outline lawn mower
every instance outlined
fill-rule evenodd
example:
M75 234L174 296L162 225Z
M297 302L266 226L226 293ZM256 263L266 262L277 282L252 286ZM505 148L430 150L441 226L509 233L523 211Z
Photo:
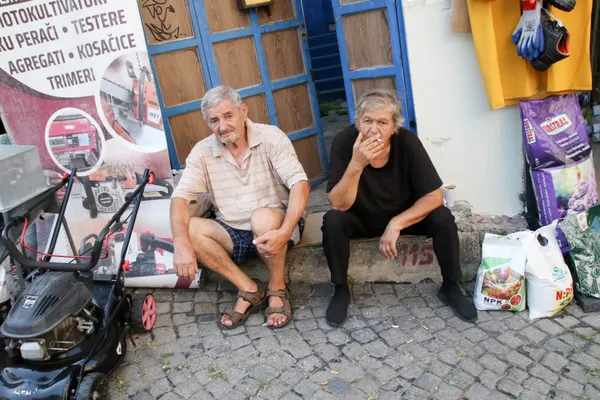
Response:
M9 253L22 289L0 328L0 341L4 341L6 354L0 354L0 399L99 399L108 398L107 376L118 367L126 352L126 334L132 330L149 331L153 327L156 316L156 305L153 295L146 293L137 293L133 296L125 290L123 271L129 268L126 256L145 186L154 182L154 175L146 168L140 183L97 236L97 240L86 254L57 256L53 255L76 173L74 169L62 179L61 183L48 191L50 197L66 185L65 194L45 253L35 252L42 256L36 261L21 253L11 238L11 231L23 225L22 238L30 221L30 210L8 220L2 232L1 240ZM108 256L107 245L111 235L122 230L127 225L117 272L110 275L97 274L93 271L100 260ZM72 262L52 262L55 257L71 258ZM126 219L122 216L132 203L134 208ZM26 247L21 238L20 246Z

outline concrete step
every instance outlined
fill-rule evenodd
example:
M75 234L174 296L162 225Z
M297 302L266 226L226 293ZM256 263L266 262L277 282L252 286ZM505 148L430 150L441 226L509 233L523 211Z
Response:
M427 280L441 282L439 265L433 250L432 240L422 236L401 236L398 243L399 256L394 260L387 260L380 254L378 244L380 239L359 239L351 241L349 274L351 281L359 283L370 282L417 283ZM297 246L289 250L286 262L286 281L291 282L321 283L330 281L330 275L326 260L322 250L322 237L320 229L324 212L308 214L304 236ZM463 280L470 281L475 277L481 256L481 248L478 230L473 218L469 204L465 202L457 202L451 210L456 219L459 230L461 263L463 271ZM252 277L268 282L268 272L261 259L252 259L245 262L241 268ZM209 274L209 279L223 280L215 274Z

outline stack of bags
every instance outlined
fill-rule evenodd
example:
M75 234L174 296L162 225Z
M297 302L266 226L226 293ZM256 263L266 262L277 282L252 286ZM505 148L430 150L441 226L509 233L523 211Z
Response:
M480 310L494 310L523 311L528 305L530 319L553 316L568 304L575 295L600 298L600 208L590 139L587 133L586 123L576 93L520 102L524 146L536 197L541 228L536 231L524 231L505 236L486 234L483 245L483 258L478 274L474 297L475 306Z
M571 214L586 210L599 203L590 138L587 133L587 126L576 94L552 96L538 100L520 101L522 124L522 131L526 157L529 165L537 203L541 225L548 225L557 220L561 221ZM562 251L566 254L569 249L568 242L559 229L558 238Z
M573 280L569 269L564 260L555 235L556 229L556 222L534 232L530 231L520 232L505 236L486 234L484 239L481 265L478 272L474 296L474 304L478 310L492 310L523 311L528 306L530 320L553 316L570 303L573 297Z

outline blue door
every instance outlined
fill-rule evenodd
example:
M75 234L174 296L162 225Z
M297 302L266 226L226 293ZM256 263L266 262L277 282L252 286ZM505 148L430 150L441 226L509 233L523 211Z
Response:
M402 5L400 0L331 0L335 17L336 29L339 44L343 76L351 122L355 121L354 111L356 103L361 94L370 89L380 88L396 90L402 103L406 127L416 132L416 124L411 92L402 13Z
M167 24L172 32L177 25L179 37L169 41L153 42L149 34L147 19L151 18L142 11L149 49L160 86L159 94L169 138L169 147L174 169L181 167L194 144L210 134L201 114L202 97L208 89L223 84L237 89L249 106L249 118L256 122L278 125L291 139L308 176L315 184L325 179L327 171L326 153L314 82L311 77L311 66L301 0L277 0L272 6L240 11L235 0L167 0L162 9L174 8L173 23ZM187 20L191 33L182 35ZM183 11L187 12L189 18L184 18Z

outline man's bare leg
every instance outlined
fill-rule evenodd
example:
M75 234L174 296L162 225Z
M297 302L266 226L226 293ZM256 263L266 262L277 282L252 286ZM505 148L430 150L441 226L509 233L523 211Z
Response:
M189 226L189 236L197 258L205 267L219 274L228 280L240 290L244 291L255 292L258 290L257 284L242 271L232 260L233 250L233 243L228 233L223 227L213 220L195 217L192 217ZM250 307L250 303L240 298L237 301L233 310L243 314ZM221 319L221 323L226 326L231 326L233 321L228 317L224 315Z
M283 210L275 208L261 208L254 211L251 216L251 224L253 233L255 238L260 236L272 230L276 230L282 225L285 215ZM270 290L285 290L286 287L284 274L285 266L285 260L287 252L287 245L280 253L272 257L267 256L259 250L259 255L265 263L270 273L269 284L268 286ZM277 326L282 324L287 320L287 316L280 314L273 314L268 317L267 325ZM283 303L282 299L275 297L269 298L269 307L282 307Z

